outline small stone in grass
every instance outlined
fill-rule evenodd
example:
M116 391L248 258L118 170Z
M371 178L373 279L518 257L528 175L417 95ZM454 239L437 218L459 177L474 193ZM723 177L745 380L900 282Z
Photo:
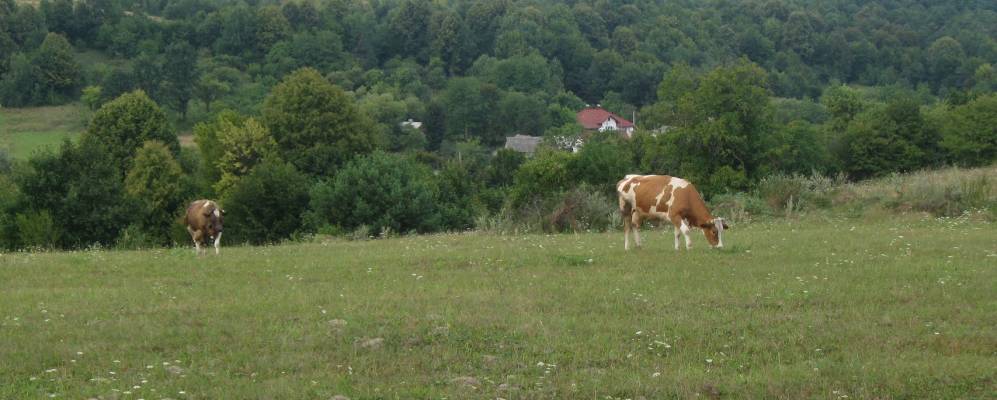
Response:
M468 388L475 389L480 386L479 380L473 377L467 376L461 376L463 377L458 377L451 380L451 383L463 388Z
M383 347L384 342L384 338L370 338L368 339L361 339L356 342L357 345L362 348L374 350Z

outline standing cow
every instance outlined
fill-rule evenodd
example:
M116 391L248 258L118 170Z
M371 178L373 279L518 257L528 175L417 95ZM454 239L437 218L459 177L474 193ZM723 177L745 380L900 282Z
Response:
M201 245L210 245L212 239L215 250L215 254L219 254L220 240L222 235L224 210L220 209L215 201L207 200L196 200L188 206L184 220L188 230L195 244L196 251L199 255L202 251Z
M691 249L691 240L688 234L690 227L701 227L710 245L718 248L723 247L722 237L723 231L730 228L722 218L714 218L707 208L699 193L691 183L681 178L664 175L628 175L617 183L617 189L621 214L624 222L625 249L630 250L630 231L633 231L636 247L642 246L638 229L645 218L670 221L675 227L675 249L679 250L679 237L680 233L685 237L686 249Z

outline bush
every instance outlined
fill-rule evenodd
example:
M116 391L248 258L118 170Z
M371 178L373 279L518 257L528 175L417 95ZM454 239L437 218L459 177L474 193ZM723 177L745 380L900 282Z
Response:
M273 243L290 237L296 232L302 229L302 214L307 209L309 200L309 179L290 164L275 162L266 162L255 167L232 187L221 202L226 212L225 221L225 236L235 243L249 242L254 244Z
M451 161L436 175L439 196L440 222L440 228L447 230L465 230L473 228L475 217L482 212L482 207L475 197L480 189L480 185L461 164Z
M560 203L549 216L544 230L557 232L604 231L614 228L620 221L617 203L600 188L589 185L583 185L567 191L561 199Z
M376 152L350 162L332 180L316 184L311 191L312 198L306 219L310 227L317 227L326 224L337 225L346 230L352 230L366 224L370 232L379 233L387 229L403 233L412 231L427 232L440 228L440 213L438 204L437 187L428 168L406 157L380 152Z
M48 211L60 232L59 245L63 247L80 247L94 244L111 245L118 236L119 231L132 222L134 208L126 198L120 171L116 169L113 159L103 146L95 146L84 143L76 145L66 141L58 154L40 153L28 161L30 170L16 177L18 186L23 196L23 202L34 211Z
M843 177L829 178L819 174L809 176L776 174L763 178L757 185L756 192L760 198L766 202L771 209L791 213L814 208L828 208L831 204L831 197L833 189L843 183Z
M615 193L615 184L627 174L633 172L632 157L624 146L610 139L591 140L583 146L577 156L572 159L569 167L570 175L573 181L586 183L606 194Z
M60 233L51 216L48 211L44 210L39 212L31 212L16 215L16 224L20 243L23 247L33 249L48 249L56 247L59 241Z
M574 156L570 153L554 150L545 150L539 152L535 157L525 162L517 171L514 178L514 182L509 201L514 208L522 207L530 203L540 202L558 195L570 185L568 166Z
M163 245L170 243L170 227L179 217L186 204L184 200L188 191L184 186L189 183L184 180L181 168L165 145L157 141L148 141L135 154L132 165L125 178L125 191L135 206L139 218L136 225L130 228L142 230L143 239L150 244L155 243ZM137 232L132 232L132 237Z

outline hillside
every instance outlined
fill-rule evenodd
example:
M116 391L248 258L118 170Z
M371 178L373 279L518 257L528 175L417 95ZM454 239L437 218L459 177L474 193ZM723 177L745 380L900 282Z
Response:
M14 159L27 160L34 152L46 149L57 150L60 143L66 139L74 139L85 129L83 111L77 103L68 105L31 108L0 108L0 149L6 150Z

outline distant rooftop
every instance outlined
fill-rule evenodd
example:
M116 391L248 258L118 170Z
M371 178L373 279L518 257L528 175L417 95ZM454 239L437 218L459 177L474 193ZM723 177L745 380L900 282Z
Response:
M506 142L504 147L522 153L533 154L538 146L542 142L542 137L540 137L518 134L511 137L506 137Z

